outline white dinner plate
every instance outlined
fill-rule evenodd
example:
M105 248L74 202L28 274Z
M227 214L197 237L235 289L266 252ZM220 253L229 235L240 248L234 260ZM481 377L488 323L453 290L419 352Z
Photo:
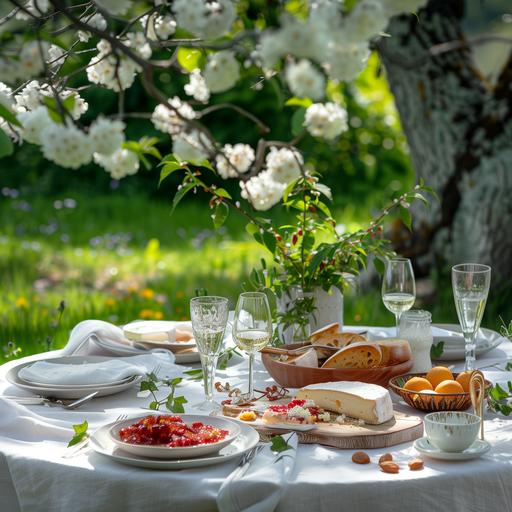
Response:
M6 374L6 380L17 387L31 392L39 396L64 399L75 399L82 398L97 390L97 397L116 394L130 388L141 380L142 376L134 376L127 380L117 384L100 385L92 386L88 385L82 386L72 386L60 387L45 385L41 386L27 383L18 376L18 372L24 367L35 363L32 361L19 364L11 368ZM48 361L61 364L72 364L95 363L107 361L112 358L101 356L67 356L65 357L51 358L41 359L41 361Z
M491 446L487 441L478 439L469 447L462 452L445 452L436 447L429 441L427 437L423 437L418 439L414 442L414 446L418 452L435 459L455 461L470 460L481 456L490 450Z
M146 458L125 452L114 443L109 434L109 430L115 424L113 423L104 426L95 431L91 436L90 443L91 448L96 452L108 458L123 464L150 469L173 470L185 469L220 464L240 457L245 453L253 448L259 441L259 434L251 427L240 422L236 422L240 427L240 434L229 444L223 448L217 453L198 458L176 459L171 460ZM203 416L205 422L209 421L211 417Z
M64 389L75 388L94 388L110 386L114 385L118 385L126 383L134 378L134 375L128 376L122 379L115 381L99 383L89 384L72 385L62 384L52 384L35 381L20 377L18 373L18 379L29 385L40 387L48 387L49 385L53 388L60 388Z
M443 354L436 360L443 361L464 360L465 356L465 346L460 326L456 324L433 324L433 327L437 327L449 331L446 335L438 336L434 336L434 344L444 341ZM486 328L480 328L477 334L476 345L476 356L482 355L497 347L504 339L501 335L494 331Z
M113 442L121 449L125 452L143 457L163 459L178 459L203 457L215 453L232 442L240 433L240 427L238 423L222 418L203 415L195 415L185 414L179 415L186 424L201 422L230 432L223 440L214 443L184 447L170 447L163 445L150 445L132 444L122 441L119 436L120 430L136 423L146 417L147 415L118 422L113 425L109 430L109 434Z
M148 341L143 338L143 333L163 333L168 332L174 329L179 329L192 333L191 322L175 321L145 321L141 320L132 322L123 326L123 332L129 341L133 344L142 344L149 347L160 348L178 348L193 347L196 345L195 338L188 341L174 341L170 340L154 341Z

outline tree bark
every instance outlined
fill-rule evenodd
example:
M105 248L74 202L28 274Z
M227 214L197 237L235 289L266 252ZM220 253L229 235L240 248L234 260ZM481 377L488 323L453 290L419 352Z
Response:
M418 178L422 178L439 194L439 202L433 201L428 212L416 210L414 232L400 248L401 252L415 258L417 266L425 271L441 259L445 263L475 262L491 264L495 283L505 284L512 282L512 52L496 84L489 83L476 68L472 60L471 45L465 38L461 26L464 9L464 0L430 0L429 4L416 15L394 17L387 29L391 36L382 40L378 47L409 145L412 162Z

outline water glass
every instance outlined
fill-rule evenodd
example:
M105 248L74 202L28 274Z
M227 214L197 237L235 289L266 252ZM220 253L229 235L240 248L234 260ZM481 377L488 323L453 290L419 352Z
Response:
M413 373L421 373L428 372L432 366L430 354L431 347L433 343L433 338L431 326L431 315L428 311L420 310L411 310L403 313L400 320L400 326L399 333L400 337L408 341L411 348L413 364L411 371Z
M229 312L229 303L227 298L216 296L202 296L191 299L190 304L190 308L192 328L201 360L203 373L205 397L205 401L194 406L200 409L209 411L221 408L220 404L216 403L213 398L214 379L219 355L223 348L223 340Z
M273 331L272 318L267 296L263 293L259 292L249 292L240 294L235 311L232 335L237 346L246 352L249 356L249 387L248 392L245 396L247 400L254 400L254 395L253 376L254 354L266 346L271 340Z
M452 285L456 309L465 342L465 371L473 370L475 365L476 333L478 332L483 315L490 286L491 274L491 267L483 264L460 264L452 267Z

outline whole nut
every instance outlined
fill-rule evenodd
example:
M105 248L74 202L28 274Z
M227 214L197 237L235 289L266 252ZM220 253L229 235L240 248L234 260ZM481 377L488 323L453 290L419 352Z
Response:
M352 460L354 463L361 464L366 464L370 463L370 457L365 452L359 451L361 452L355 452L352 456Z
M412 471L422 470L424 467L424 465L423 460L419 459L414 459L408 463L409 469Z
M384 453L379 459L379 464L383 462L392 461L393 461L393 457L392 454L388 453Z
M394 474L399 473L399 465L391 461L386 461L379 464L379 465L382 471L386 473L390 473Z

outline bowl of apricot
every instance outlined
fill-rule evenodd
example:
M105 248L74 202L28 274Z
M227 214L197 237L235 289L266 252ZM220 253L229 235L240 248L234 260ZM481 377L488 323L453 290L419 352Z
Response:
M462 411L468 409L471 405L471 399L469 391L469 384L471 376L471 372L452 373L447 367L438 366L433 368L427 373L412 373L394 377L389 380L389 387L409 405L414 408L426 412L449 411ZM486 393L492 385L487 379L485 383Z

